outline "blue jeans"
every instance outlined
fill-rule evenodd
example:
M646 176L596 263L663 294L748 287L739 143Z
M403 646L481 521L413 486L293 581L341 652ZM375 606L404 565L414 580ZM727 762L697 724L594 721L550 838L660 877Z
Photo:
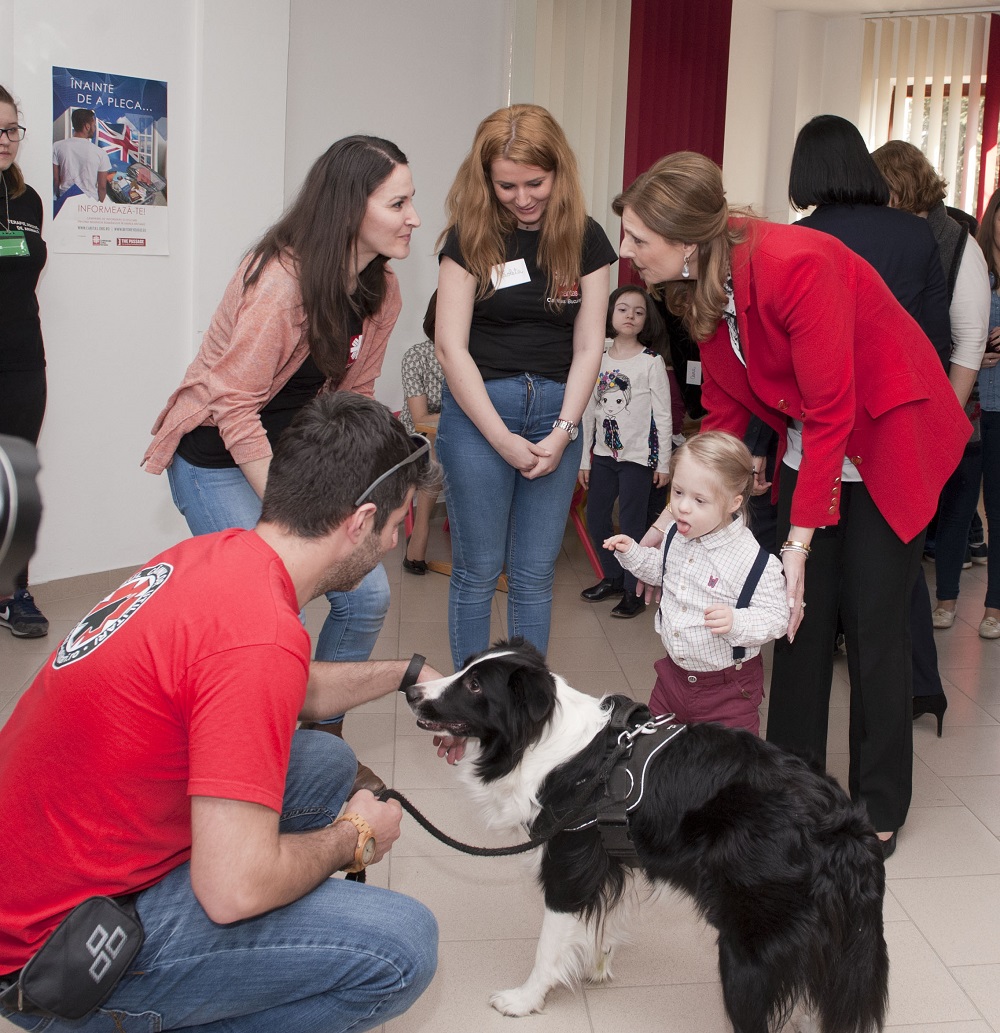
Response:
M982 409L981 422L984 506L989 534L989 545L987 571L987 586L985 606L992 609L1000 609L1000 411Z
M435 448L445 473L445 492L452 539L452 573L449 597L449 630L453 663L457 670L470 655L489 647L491 605L499 576L506 565L508 580L508 634L522 636L545 654L548 644L555 563L560 551L582 453L582 438L568 444L556 471L534 480L526 479L491 447L445 386ZM484 382L491 402L509 430L537 443L552 432L553 421L559 418L565 384L524 374Z
M233 527L252 529L260 518L261 501L239 468L217 469L196 467L177 455L167 471L173 500L194 535L211 533ZM315 659L325 661L354 662L368 660L381 630L390 600L389 584L384 567L380 563L351 593L327 592L330 611L318 637Z
M936 598L940 601L958 600L962 565L968 548L971 522L978 503L980 486L982 482L982 451L980 443L968 446L958 466L941 491L935 534L935 550Z
M420 903L398 893L337 878L328 879L298 901L254 918L222 926L209 920L192 892L188 862L139 895L137 905L147 937L130 973L123 978L103 1007L79 1023L0 1010L0 1014L22 1029L54 1033L109 1033L184 1029L190 1033L269 1033L289 1029L300 1033L354 1033L380 1025L408 1009L430 983L436 968L438 931L434 916ZM327 826L337 815L354 780L357 764L352 750L335 735L301 730L294 735L280 827L285 833Z

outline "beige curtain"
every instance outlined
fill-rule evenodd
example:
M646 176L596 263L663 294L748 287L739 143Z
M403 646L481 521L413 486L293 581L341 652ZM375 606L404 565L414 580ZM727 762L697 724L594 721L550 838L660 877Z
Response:
M922 16L918 15L867 19L865 25L860 116L858 124L872 150L890 139L904 139L919 147L950 184L946 203L974 212L981 143L980 125L990 17L988 13Z
M619 219L610 210L610 202L622 187L629 48L630 0L515 0L511 36L511 102L533 102L546 107L561 124L577 156L590 214L604 227L613 244L617 245L620 235Z

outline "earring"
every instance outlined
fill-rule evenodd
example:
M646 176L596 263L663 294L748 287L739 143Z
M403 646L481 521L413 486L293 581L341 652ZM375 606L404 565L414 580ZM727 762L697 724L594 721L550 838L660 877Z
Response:
M685 254L684 257L681 273L682 278L687 279L690 277L689 260L689 255Z

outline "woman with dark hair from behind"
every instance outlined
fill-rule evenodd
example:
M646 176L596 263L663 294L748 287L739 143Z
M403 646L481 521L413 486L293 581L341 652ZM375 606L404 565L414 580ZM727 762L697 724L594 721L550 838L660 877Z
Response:
M167 469L173 500L195 535L236 527L255 527L274 443L299 410L322 390L348 390L371 397L401 305L399 287L387 261L408 256L411 232L421 224L413 205L413 184L406 157L393 143L376 137L354 136L335 142L312 166L296 199L243 260L226 289L195 358L153 426L154 439L142 462L151 474ZM380 563L353 592L329 592L330 612L317 639L317 661L367 661L380 631L389 602L388 580ZM312 726L341 734L341 717Z
M790 168L789 200L800 211L816 205L816 211L800 220L798 225L818 229L839 239L874 267L901 305L912 315L933 344L946 372L950 369L952 339L945 279L935 238L925 221L888 206L891 193L855 124L835 115L819 115L804 125L798 134ZM912 648L914 698L928 701L931 709L943 711L947 704L937 666L930 598L922 565L913 588L910 619Z

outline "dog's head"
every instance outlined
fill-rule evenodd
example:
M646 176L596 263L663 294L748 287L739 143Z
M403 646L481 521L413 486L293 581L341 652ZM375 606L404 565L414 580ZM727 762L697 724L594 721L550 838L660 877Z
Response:
M426 683L419 683L406 690L407 701L417 718L418 725L427 730L478 739L481 747L476 763L477 776L485 783L507 774L517 766L526 748L539 739L553 714L556 693L555 682L538 650L518 637L508 641L499 641L490 649L469 659L461 670L450 676Z

